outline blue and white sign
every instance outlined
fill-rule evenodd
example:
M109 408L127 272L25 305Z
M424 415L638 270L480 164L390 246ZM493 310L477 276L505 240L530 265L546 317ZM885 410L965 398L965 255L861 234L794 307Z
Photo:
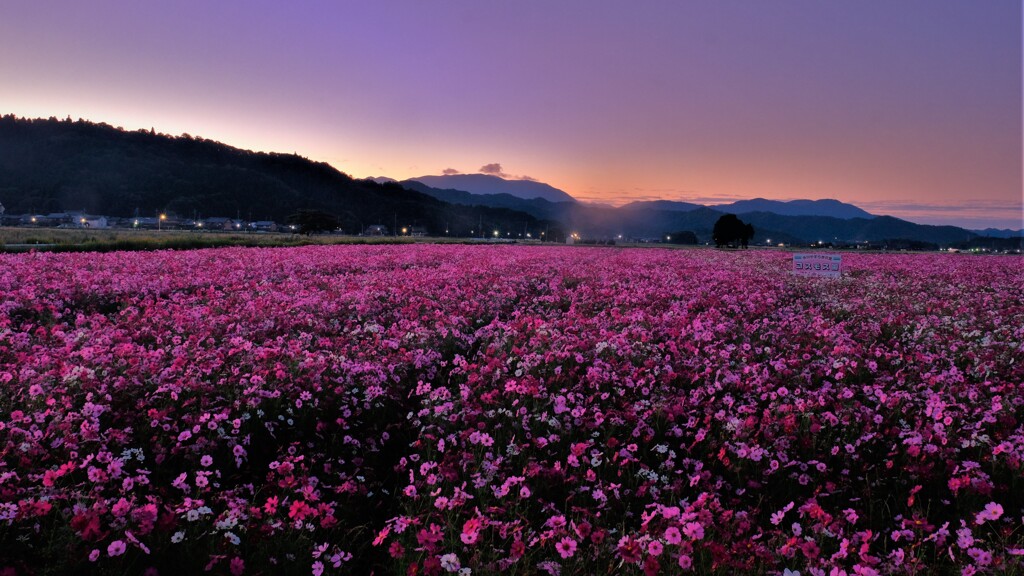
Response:
M810 276L836 278L841 277L842 265L842 255L816 254L793 254L793 274L800 276Z

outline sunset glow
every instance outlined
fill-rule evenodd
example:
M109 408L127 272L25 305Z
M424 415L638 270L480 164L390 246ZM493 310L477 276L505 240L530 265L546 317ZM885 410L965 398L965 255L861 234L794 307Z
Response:
M246 149L299 153L358 177L383 176L402 179L453 170L475 172L484 164L499 163L510 176L537 178L584 200L616 204L642 199L673 199L714 204L745 198L833 198L917 222L1022 228L1021 3L1015 0L975 3L922 0L894 3L788 1L768 4L741 1L627 4L582 2L490 4L464 0L439 4L408 1L360 3L186 2L162 5L112 0L95 3L61 2L25 3L5 8L0 27L0 113L31 117L72 117L173 134L190 133Z

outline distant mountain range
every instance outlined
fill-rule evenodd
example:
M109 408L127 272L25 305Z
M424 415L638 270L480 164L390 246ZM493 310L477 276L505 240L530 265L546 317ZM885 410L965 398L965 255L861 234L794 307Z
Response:
M423 176L411 179L433 188L444 189L456 189L479 195L488 195L505 194L526 200L541 199L550 202L576 202L575 198L563 191L544 183L531 180L508 180L496 176L484 174L458 174L456 175L430 176Z
M476 194L453 188L437 189L424 184L419 178L400 182L404 186L450 203L502 207L522 211L541 219L557 221L582 234L598 237L658 238L667 233L682 231L694 231L700 239L709 240L715 221L725 213L734 213L755 226L758 240L767 239L786 243L882 241L896 238L947 245L968 241L976 234L958 227L922 225L887 216L875 216L853 205L834 200L810 200L780 201L761 199L746 200L724 205L711 206L666 200L634 202L615 208L572 201L553 202L543 199L527 199L509 194Z
M748 213L761 212L767 212L787 216L823 216L843 219L862 218L869 219L875 216L856 206L831 199L779 201L759 198L748 200L743 200L727 204L706 206L721 212L740 215ZM688 211L705 206L697 204L673 201L660 200L656 201L634 202L624 206L631 208L651 208L663 210L682 211Z
M533 180L508 180L483 173L424 177L398 182L386 177L356 180L328 165L290 154L257 153L186 135L176 137L145 131L130 131L85 121L25 120L8 115L0 118L0 199L9 215L77 210L115 216L152 215L158 212L176 212L180 217L223 216L282 222L299 209L322 209L338 215L347 231L358 232L371 225L423 227L430 234L479 235L481 228L517 238L519 233L547 231L547 238L560 238L573 231L590 238L660 238L679 231L692 231L703 241L709 240L714 223L725 213L735 213L756 228L755 240L791 243L880 241L894 239L952 245L976 239L979 235L1012 236L1014 231L988 230L977 232L951 226L924 226L888 216L875 216L850 204L832 200L777 201L758 198L715 206L669 201L634 202L618 208L578 201L560 189Z
M973 230L971 231L981 236L984 236L996 238L1013 238L1024 237L1024 229L1015 230L1009 229L1003 229L987 228L983 230Z

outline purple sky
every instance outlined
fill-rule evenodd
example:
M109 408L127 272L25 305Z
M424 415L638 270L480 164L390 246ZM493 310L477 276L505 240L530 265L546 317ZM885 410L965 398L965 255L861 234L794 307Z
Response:
M506 173L540 179L583 199L613 203L660 198L720 203L741 198L835 198L919 222L1022 228L1022 10L1020 0L914 0L630 2L590 1L288 2L100 0L8 3L0 17L0 112L33 117L68 116L177 134L185 132L252 149L294 152L329 163L355 176L411 177L453 169L473 173L485 164L500 163Z

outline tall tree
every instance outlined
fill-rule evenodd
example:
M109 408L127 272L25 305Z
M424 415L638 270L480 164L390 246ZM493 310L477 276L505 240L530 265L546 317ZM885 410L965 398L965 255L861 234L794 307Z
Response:
M718 247L733 245L742 238L744 231L744 223L734 214L725 214L718 219L713 228L712 237Z

